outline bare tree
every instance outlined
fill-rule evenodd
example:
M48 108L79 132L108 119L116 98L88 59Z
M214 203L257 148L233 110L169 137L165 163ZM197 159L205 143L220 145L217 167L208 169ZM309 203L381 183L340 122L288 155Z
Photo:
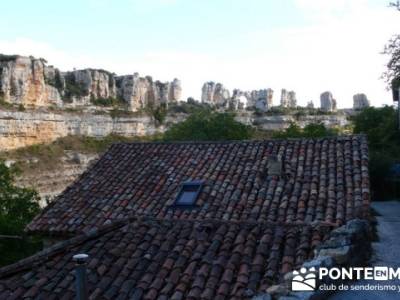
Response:
M389 5L390 7L394 7L398 10L400 11L400 0L395 1L397 2L390 2Z
M385 46L383 53L389 56L389 60L387 64L387 71L383 73L383 77L387 82L390 85L393 80L400 77L400 34L393 36L388 42ZM389 6L394 8L400 11L400 0L389 3Z

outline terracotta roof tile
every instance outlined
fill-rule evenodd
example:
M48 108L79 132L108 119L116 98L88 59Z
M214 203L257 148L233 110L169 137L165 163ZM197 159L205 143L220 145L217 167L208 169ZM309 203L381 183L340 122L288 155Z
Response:
M367 214L369 202L368 153L365 136L346 136L337 138L280 140L262 141L182 143L138 143L113 145L98 162L85 173L27 227L28 231L49 234L70 234L100 227L110 221L127 217L133 214L151 216L164 219L178 219L199 220L212 219L236 221L273 222L301 222L324 221L340 225L353 218ZM188 180L204 180L204 187L197 202L198 206L190 211L171 207L174 202L182 182ZM283 158L284 176L265 176L269 156L278 154Z
M41 294L46 298L54 295L61 297L67 290L73 298L74 281L72 255L84 249L89 255L88 272L89 292L92 298L112 299L122 294L133 299L154 299L166 297L170 299L207 299L243 297L250 291L258 292L266 284L262 281L268 278L267 286L275 282L279 282L285 272L301 265L313 253L313 247L309 246L303 250L304 254L299 260L298 252L304 239L311 240L315 232L323 237L328 231L315 228L308 225L286 225L247 223L235 223L223 221L180 221L158 220L148 217L132 219L110 225L89 236L82 235L56 245L16 264L0 269L0 290L11 295L25 295L33 298ZM148 249L161 244L167 244L169 250L163 255L150 255L144 251L138 259L135 254L137 249ZM172 249L185 249L190 248L199 255L186 257ZM51 267L55 275L49 278L45 264L50 261L58 262ZM121 261L119 249L123 244L125 248L124 255L127 259L124 264L116 262ZM293 251L278 251L292 246ZM112 277L108 271L114 268ZM265 248L259 247L265 243ZM240 251L233 253L240 247Z
M313 257L313 251L332 229L354 218L367 216L369 204L368 152L364 136L349 136L336 138L214 143L140 143L115 145L90 169L28 226L28 231L56 235L81 233L16 264L0 269L0 297L9 299L25 297L50 299L65 297L69 299L74 297L74 282L72 255L82 251L88 253L88 285L91 299L238 299L249 298L282 280L284 274L298 267L305 261ZM182 182L188 180L203 180L204 186L194 208L190 210L172 207ZM268 157L278 155L283 158L283 176L267 176Z

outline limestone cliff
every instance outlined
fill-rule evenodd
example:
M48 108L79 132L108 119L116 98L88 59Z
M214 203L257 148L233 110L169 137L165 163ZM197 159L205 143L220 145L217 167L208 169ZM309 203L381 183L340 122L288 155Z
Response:
M355 94L353 97L353 109L357 110L361 110L370 106L370 102L366 95L363 93L359 93L361 94Z
M182 90L180 81L178 79L174 79L171 83L169 82L163 83L159 81L153 81L152 77L148 76L144 78L140 77L138 73L131 75L116 77L116 84L118 93L117 95L127 103L133 112L151 105L166 104L179 101L181 97L181 92Z
M20 104L26 106L38 106L61 105L61 98L57 89L46 81L46 74L50 74L46 69L45 61L42 59L36 59L32 57L8 56L0 55L0 98L5 102Z
M202 102L220 107L227 107L229 104L230 97L230 93L228 89L225 88L223 84L210 81L203 84L202 90L202 94L201 98Z
M150 104L157 105L179 101L181 97L181 83L177 78L170 82L153 81L150 76L140 78L138 74L119 76L101 69L86 69L63 72L52 66L47 66L45 60L31 57L0 55L0 98L6 102L23 105L27 107L49 106L66 107L89 106L94 99L114 99L119 98L120 101L125 102L131 111L136 111L145 107Z
M296 93L293 91L287 91L286 89L282 89L281 92L281 96L280 103L282 107L291 108L295 108L297 105Z
M332 93L330 91L326 91L320 95L320 102L321 110L328 112L333 112L337 111L337 102L333 97Z
M81 135L101 138L111 134L129 137L152 135L161 132L165 131L165 125L159 126L155 126L154 122L149 116L130 116L113 118L109 115L104 114L102 115L86 113L61 113L28 111L24 112L0 111L0 150L9 150L40 143L48 143L60 137L71 135ZM172 117L168 117L165 123L166 124L182 121L182 117L177 116Z
M37 170L35 164L39 163L34 161L24 162L29 164L32 170L23 172L16 179L16 185L23 187L33 188L38 192L41 199L39 203L41 207L45 207L50 202L83 173L87 169L89 165L95 162L99 156L98 154L90 154L67 151L61 159L62 162L47 170ZM15 162L10 160L5 162L10 165Z
M202 94L201 98L203 103L205 103L221 108L237 110L242 110L246 108L255 108L262 111L266 111L272 107L273 90L269 88L265 89L248 91L243 91L239 89L234 89L231 98L229 90L225 88L223 84L210 81L203 84L202 90Z
M267 89L256 90L248 91L242 91L236 88L233 92L233 99L241 99L240 101L244 103L244 107L252 108L256 108L256 109L264 112L268 110L272 107L273 103L273 90L269 88Z

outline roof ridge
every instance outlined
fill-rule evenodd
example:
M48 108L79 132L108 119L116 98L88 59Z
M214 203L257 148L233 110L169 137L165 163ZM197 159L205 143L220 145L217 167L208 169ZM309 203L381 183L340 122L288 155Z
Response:
M130 144L134 145L157 144L168 144L166 145L175 144L224 144L247 143L271 142L280 141L287 141L310 140L327 140L342 139L346 138L349 139L355 137L365 137L366 135L362 133L358 134L344 135L331 136L319 137L309 137L287 138L280 138L258 139L232 140L228 140L214 141L216 140L198 141L193 140L185 141L146 141L116 142L111 145L130 145Z

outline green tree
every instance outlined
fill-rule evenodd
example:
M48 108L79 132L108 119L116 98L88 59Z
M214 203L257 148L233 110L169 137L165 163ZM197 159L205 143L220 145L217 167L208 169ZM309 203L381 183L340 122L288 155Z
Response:
M192 141L235 140L251 139L253 131L251 127L243 124L234 119L234 114L226 113L209 112L201 111L191 115L184 121L173 125L164 133L164 140L171 141Z
M371 183L372 188L375 193L376 198L385 198L395 196L399 196L395 187L396 183L394 185L387 180L390 167L396 162L400 162L400 133L397 129L396 124L397 111L392 107L386 106L381 108L374 108L372 107L364 109L361 113L354 117L354 133L363 133L367 135L369 147L369 167Z
M331 128L327 128L323 123L312 123L308 124L304 127L303 132L304 137L314 138L315 137L319 137L334 136L338 134L337 130Z
M398 150L390 148L395 147L400 143L399 137L400 138L399 132L396 128L396 120L397 112L393 107L385 106L386 107L378 108L370 107L365 109L353 119L354 123L354 133L363 133L367 135L369 143L370 150L385 150L393 153Z
M0 161L0 245L0 265L5 265L11 263L28 255L40 248L40 243L37 239L24 236L24 228L40 210L38 202L39 198L37 193L31 189L17 187L14 183L15 170L8 168L4 163Z
M336 130L328 128L322 123L312 123L308 124L302 129L295 123L292 122L289 127L282 131L276 132L273 136L273 138L302 138L300 137L314 138L337 135L338 132Z
M301 128L296 124L297 123L291 122L289 126L289 127L282 131L279 131L273 134L273 138L298 138L302 136L302 132Z

